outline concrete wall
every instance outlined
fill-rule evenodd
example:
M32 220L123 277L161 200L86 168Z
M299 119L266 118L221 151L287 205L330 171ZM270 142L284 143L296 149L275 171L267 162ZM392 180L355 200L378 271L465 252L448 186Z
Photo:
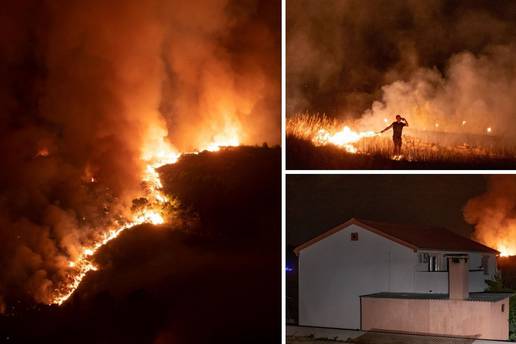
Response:
M387 299L362 297L362 330L383 330L399 332L468 337L486 339L507 340L509 335L508 322L508 299L497 302L486 302L455 300L422 300L400 299ZM506 303L504 312L500 311L502 303Z
M491 331L489 335L491 339L497 339L496 334L505 334L507 337L500 337L500 339L508 340L509 330L509 298L498 302L491 303L490 327ZM504 312L501 311L502 305L504 305Z
M423 292L448 293L448 279L447 272L432 272L418 271L424 268L418 262L417 252L356 225L351 226L305 248L299 252L299 325L353 329L360 329L360 303L359 296L379 292ZM485 287L484 280L488 278L482 271L470 272L470 291L483 291ZM481 254L470 253L470 268L478 268L481 264ZM351 241L351 232L357 232L359 241ZM495 272L496 262L493 254L491 261L492 267L490 271ZM448 252L437 252L443 254Z

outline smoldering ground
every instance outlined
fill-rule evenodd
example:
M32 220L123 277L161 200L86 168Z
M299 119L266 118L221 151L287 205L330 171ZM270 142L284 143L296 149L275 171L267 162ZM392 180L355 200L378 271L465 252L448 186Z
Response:
M412 1L408 0L388 1L319 1L302 0L288 2L287 11L287 114L292 115L300 112L323 113L345 120L358 120L355 127L365 130L380 130L386 117L390 123L395 113L401 113L408 118L412 128L422 131L434 131L485 135L488 128L492 128L489 134L504 138L504 144L514 145L516 141L514 116L516 107L512 96L516 89L516 4L505 1Z
M127 213L133 198L141 194L142 148L154 140L168 140L180 151L197 148L222 136L238 134L241 143L279 142L279 70L279 5L274 1L126 1L122 2L84 1L51 2L26 0L4 4L0 16L0 53L2 57L0 91L0 240L0 294L2 298L30 296L37 302L48 302L48 294L66 274L67 260L76 256L84 242Z

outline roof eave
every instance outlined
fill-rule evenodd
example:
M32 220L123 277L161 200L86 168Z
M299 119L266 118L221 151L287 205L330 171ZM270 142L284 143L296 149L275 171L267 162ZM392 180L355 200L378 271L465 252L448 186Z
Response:
M415 251L429 250L438 251L454 251L452 250L444 249L426 248L418 247L415 245L392 236L374 227L364 223L358 219L353 217L344 223L336 226L325 232L294 248L294 253L299 256L300 251L340 231L352 225L357 225L374 233L384 237L401 245L409 248ZM481 244L476 243L483 246L486 250L468 250L468 252L478 252L491 253L497 255L501 253L496 250ZM456 251L464 251L462 250L453 250ZM474 240L468 239L472 241Z
M418 247L412 244L390 235L378 229L366 224L355 218L351 218L351 219L321 234L298 246L294 248L294 252L298 257L300 251L326 238L352 225L357 225L372 232L376 234L384 237L399 244L408 247L414 251L418 251Z

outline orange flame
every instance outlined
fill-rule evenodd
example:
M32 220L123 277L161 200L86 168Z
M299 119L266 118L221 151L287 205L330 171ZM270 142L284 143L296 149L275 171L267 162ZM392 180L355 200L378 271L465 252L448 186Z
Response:
M372 137L377 135L375 132L371 131L358 132L354 131L347 126L345 126L342 130L332 134L325 129L320 129L311 141L316 145L319 146L330 144L333 144L340 147L344 148L347 152L355 154L358 150L353 144L359 141L363 138L368 137Z
M239 140L236 136L231 138L221 138L217 139L211 143L207 146L206 150L213 152L218 151L223 147L228 147L239 146L240 144Z
M500 257L507 257L516 255L516 246L504 240L503 240L492 246L496 247L496 250L500 252Z
M58 289L54 291L54 296L50 299L50 304L55 304L62 305L73 294L89 271L97 271L97 266L91 261L93 255L103 246L120 235L125 230L144 223L148 223L156 225L165 223L165 221L158 207L168 202L168 198L161 192L161 183L159 176L154 167L149 167L152 165L147 165L148 174L144 177L150 184L151 193L157 201L148 206L138 213L133 215L133 219L127 223L103 233L92 246L83 248L82 253L73 261L68 262L68 266L72 269L66 282L61 285Z
M65 282L60 284L51 297L49 303L60 305L67 301L79 286L81 282L88 272L97 270L98 268L91 259L98 250L112 240L116 238L125 230L141 224L147 223L157 225L165 223L164 215L161 209L170 200L162 191L162 183L157 168L164 165L176 163L181 155L165 139L167 130L157 126L151 128L149 137L153 138L143 147L141 159L145 164L142 179L147 185L151 200L144 208L134 212L128 222L108 230L99 236L92 245L84 247L77 258L68 262L69 273ZM239 139L236 130L227 133L215 136L212 142L207 145L203 150L216 151L225 146L236 146L240 145Z
M506 245L500 244L497 249L500 253L501 258L502 257L506 257L511 256L516 254L516 250L512 249L512 250L505 246Z

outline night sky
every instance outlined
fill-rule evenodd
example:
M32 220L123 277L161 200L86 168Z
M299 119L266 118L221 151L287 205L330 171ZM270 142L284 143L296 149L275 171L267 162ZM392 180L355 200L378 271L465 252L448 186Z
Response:
M484 193L487 187L488 176L482 175L287 175L286 192L287 245L298 245L323 232L354 217L394 223L423 224L445 227L453 231L466 236L472 235L473 227L465 222L463 216L463 209L469 199Z

